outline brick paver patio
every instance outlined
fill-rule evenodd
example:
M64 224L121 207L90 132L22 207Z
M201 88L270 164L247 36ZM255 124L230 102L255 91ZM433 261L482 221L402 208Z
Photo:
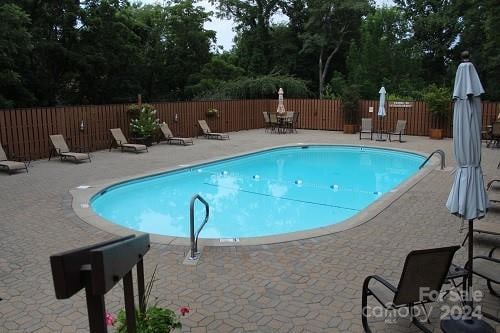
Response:
M452 177L449 171L435 170L369 222L349 230L325 236L279 244L242 247L205 247L198 266L182 265L188 247L154 244L145 258L147 275L158 265L159 280L156 284L153 293L162 305L175 309L185 304L193 310L183 319L183 332L362 332L360 316L362 282L367 275L376 273L397 283L406 255L412 250L460 243L465 235L459 232L461 221L449 214L444 205L450 188ZM93 153L93 163L77 164L43 160L34 162L29 173L9 176L5 173L0 174L0 299L0 332L88 332L87 315L83 291L69 300L56 300L53 288L49 260L51 254L110 239L114 236L87 224L76 217L72 210L69 190L81 184L128 176L177 165L288 143L325 143L360 144L357 136L331 132L299 130L298 134L280 135L264 133L263 129L233 133L229 141L197 139L193 146L155 145L147 154L138 154L102 151ZM395 147L429 153L439 148L446 152L448 165L454 165L450 140L436 141L421 137L407 137L407 143L394 143L363 140L361 144ZM500 176L496 166L500 158L499 150L483 148L483 164L486 180ZM372 320L374 330L378 332L419 332L405 318L393 324ZM500 300L488 294L484 281L475 278L475 286L485 293L484 307L500 317ZM500 244L500 239L484 235L476 235L475 254L485 254L490 247ZM109 311L115 313L123 306L121 286L117 286L106 298ZM439 333L439 303L433 307L431 325ZM500 205L492 208L485 221L499 223ZM463 265L467 249L460 249L454 261ZM500 333L500 324L491 322Z

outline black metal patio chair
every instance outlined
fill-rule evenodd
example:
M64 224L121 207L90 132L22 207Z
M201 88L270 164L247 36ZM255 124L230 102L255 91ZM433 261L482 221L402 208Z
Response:
M388 137L389 141L397 141L395 140L391 140L391 136L399 136L399 140L397 140L401 143L405 141L402 140L402 135L404 134L406 126L407 121L405 120L398 120L396 124L396 127L394 131L388 133Z
M372 119L370 118L362 118L361 127L359 134L359 138L360 140L363 139L362 134L370 134L370 140L373 140L373 136Z
M365 332L370 333L372 332L368 324L368 311L367 302L368 296L373 296L386 310L395 310L403 307L408 308L411 322L421 330L430 333L431 331L425 327L421 321L415 317L414 307L419 306L423 306L427 303L434 302L447 278L448 273L454 254L461 247L457 246L412 251L407 255L403 270L397 287L381 277L376 275L368 276L363 283L362 298L362 324Z

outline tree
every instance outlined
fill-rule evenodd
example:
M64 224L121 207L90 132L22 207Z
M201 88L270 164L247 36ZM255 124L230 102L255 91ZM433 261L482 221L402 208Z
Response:
M404 17L404 13L398 8L383 7L375 9L363 22L361 28L361 37L359 42L351 44L347 61L348 82L359 85L362 98L375 99L379 96L378 92L382 84L393 94L400 96L415 96L417 91L421 90L424 85L421 79L420 70L420 57L415 55L407 37L410 31L410 27Z
M169 80L170 98L180 99L187 97L183 95L184 88L188 82L188 78L193 74L200 72L203 66L210 61L211 56L210 51L210 44L215 41L215 32L211 30L204 30L203 25L209 18L203 7L197 6L195 7L192 0L183 0L167 8L167 18L166 25L168 33L165 39L169 61L166 67L169 73Z
M72 0L48 1L26 0L6 1L15 3L30 17L29 33L31 34L33 47L29 65L25 67L24 79L27 87L35 97L37 105L53 105L61 102L68 86L68 82L72 82L75 75L76 64L78 60L78 34L77 23L80 16L80 6L78 1Z
M269 57L271 44L270 38L271 18L280 8L281 0L210 0L211 4L216 4L218 11L217 15L221 18L233 19L237 24L237 30L240 32L236 42L239 61L238 65L248 70L249 72L259 74L267 74L270 69Z
M136 16L136 9L127 4L117 0L94 0L86 2L85 10L82 14L80 33L81 38L80 55L78 66L78 77L75 81L75 97L84 103L104 103L130 101L141 90L140 77L140 65L143 60L141 56L141 40L138 34L141 25Z
M334 0L308 0L308 6L309 16L305 28L305 32L302 36L304 43L302 52L316 56L318 60L318 71L319 97L323 99L324 87L331 70L332 59L348 42L359 34L359 27L361 23L362 16L367 14L371 8L368 0L354 0L350 1Z
M30 22L28 15L19 7L13 4L4 4L0 6L0 107L12 107L18 104L32 104L34 97L27 89L24 80L23 75L29 64L29 53L32 48L31 34L29 32L27 27Z
M412 45L422 58L423 78L428 84L433 83L441 85L446 85L450 84L450 76L447 77L448 67L452 59L453 50L462 27L456 2L451 0L394 0L398 7L402 9L406 18L410 24L413 32L411 36Z
M492 99L496 100L500 99L500 83L498 79L500 76L500 59L498 49L498 45L500 45L500 36L497 31L500 31L500 7L497 0L481 0L477 1L463 0L458 4L463 24L463 30L459 37L459 42L454 53L454 60L458 65L460 52L466 49L470 51L474 62L486 91L486 96Z

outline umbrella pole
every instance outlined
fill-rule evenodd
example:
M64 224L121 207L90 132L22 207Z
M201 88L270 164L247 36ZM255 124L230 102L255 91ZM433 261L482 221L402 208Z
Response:
M377 141L385 141L387 140L383 138L382 130L383 124L383 116L378 116L379 121L378 128L378 134L376 140Z
M466 303L470 308L471 311L473 306L472 292L472 288L473 272L472 274L473 266L473 219L469 219L468 222L468 233L469 237L468 242L468 265L467 269L468 271L467 286L466 291L467 303Z

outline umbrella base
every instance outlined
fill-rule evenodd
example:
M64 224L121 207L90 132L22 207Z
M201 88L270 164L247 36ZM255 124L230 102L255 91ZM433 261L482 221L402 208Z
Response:
M482 320L475 318L470 319L442 319L440 326L443 332L448 333L494 333L495 331L493 327L486 322Z
M375 142L376 141L385 141L388 139L384 138L383 134L384 136L384 132L380 131L379 131L376 136Z

